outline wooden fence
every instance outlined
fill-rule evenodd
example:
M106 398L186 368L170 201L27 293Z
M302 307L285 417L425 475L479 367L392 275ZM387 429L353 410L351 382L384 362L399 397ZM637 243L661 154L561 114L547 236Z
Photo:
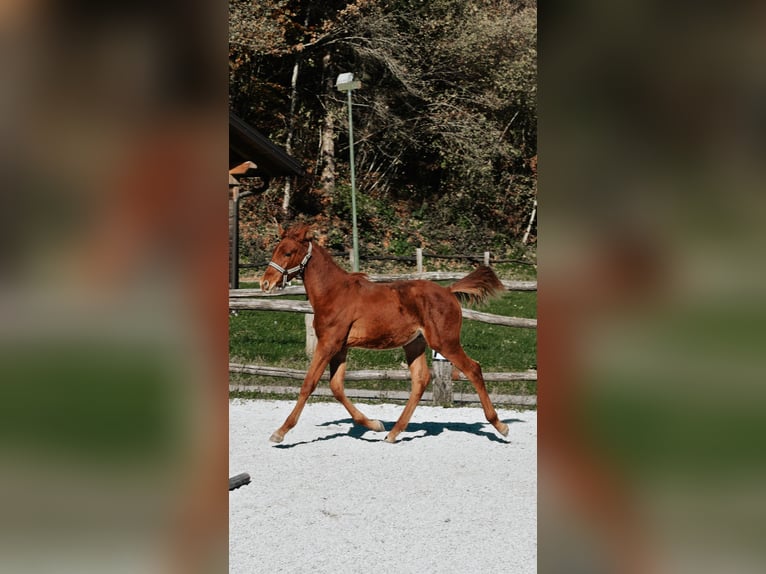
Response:
M465 277L466 273L442 272L416 272L414 273L390 274L378 274L368 273L367 277L372 281L379 282L420 279L435 281L455 281ZM297 294L306 294L303 285L291 285L284 289L267 294L258 289L229 289L229 298L245 298L277 296ZM514 291L537 291L537 281L500 280L507 290Z
M309 301L269 300L267 294L255 289L236 289L229 292L229 310L256 310L297 312L313 316L313 310ZM473 393L453 393L452 367L448 362L434 360L431 371L433 391L424 393L424 399L443 405L450 405L454 403L478 402L478 397ZM537 319L512 317L490 314L462 308L462 316L467 319L494 324L520 328L537 329ZM306 372L302 370L230 363L229 372L300 380L304 379ZM409 380L410 372L404 369L374 370L347 371L344 378L348 381L393 380ZM354 389L346 389L346 394L351 398L371 398L385 400L406 400L410 394L405 391ZM466 274L444 273L417 273L400 275L368 275L372 281L390 281L399 279L424 278L435 280L458 280ZM511 373L489 372L483 374L486 381L537 381L536 369L523 372ZM287 386L279 387L269 386L231 385L229 390L240 391L244 390L266 393L297 394L299 388ZM536 405L536 395L490 395L496 404ZM502 281L507 290L532 291L538 289L535 281ZM281 295L306 294L302 286L290 286L277 293ZM307 315L307 355L313 349L311 321ZM331 396L330 390L317 388L314 394ZM326 370L320 380L329 380L329 374ZM460 372L460 379L467 380Z
M431 259L452 260L457 261L463 260L475 263L483 263L486 265L502 263L514 263L523 265L536 266L535 262L527 261L520 259L505 259L492 257L491 252L486 251L479 255L445 254L441 254L424 252L422 248L416 248L414 256L401 256L383 255L379 256L362 254L360 256L360 260L371 261L392 261L408 263L414 263L416 267L416 271L421 274L424 270L424 261L426 258ZM265 269L268 264L268 260L261 263L254 264L250 263L239 263L237 268L244 269ZM332 252L333 257L340 258L344 258L348 257L350 265L353 267L353 252Z
M245 299L233 298L229 300L229 308L233 310L258 310L292 312L312 314L313 309L308 301L273 300ZM512 317L491 314L463 308L462 316L467 319L505 326L536 329L537 325L537 319Z

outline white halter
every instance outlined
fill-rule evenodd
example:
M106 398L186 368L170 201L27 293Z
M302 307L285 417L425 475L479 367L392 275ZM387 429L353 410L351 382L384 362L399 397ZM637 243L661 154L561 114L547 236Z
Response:
M309 242L307 253L302 260L297 266L287 269L283 268L272 260L268 265L274 268L282 274L282 283L281 287L284 288L288 282L298 275L302 275L305 268L312 255L312 243ZM288 276L293 273L292 277Z

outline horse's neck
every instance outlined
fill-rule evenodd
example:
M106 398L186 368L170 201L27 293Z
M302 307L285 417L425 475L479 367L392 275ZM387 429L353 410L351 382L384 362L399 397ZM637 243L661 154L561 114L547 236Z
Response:
M316 309L317 302L326 297L331 296L333 292L338 286L342 285L345 277L349 274L335 263L330 255L325 249L314 244L312 257L304 272L304 284L309 300Z

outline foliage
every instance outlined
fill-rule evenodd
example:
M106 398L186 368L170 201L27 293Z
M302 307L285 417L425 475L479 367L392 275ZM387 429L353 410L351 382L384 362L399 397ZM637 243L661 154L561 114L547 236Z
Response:
M348 144L345 97L333 88L337 73L352 70L364 85L353 93L358 215L361 241L373 250L404 251L411 243L431 249L445 242L509 252L524 233L536 194L536 2L516 0L338 0L320 3L303 0L269 0L257 3L240 0L230 0L230 107L278 143L284 143L290 133L292 153L305 165L310 176L297 184L289 215L280 212L281 195L271 191L250 205L241 225L254 227L243 233L244 243L263 241L259 222L303 216L350 239ZM323 187L319 177L326 164L320 152L320 139L330 117L334 131L337 184L334 190ZM297 71L294 112L290 115L291 79Z

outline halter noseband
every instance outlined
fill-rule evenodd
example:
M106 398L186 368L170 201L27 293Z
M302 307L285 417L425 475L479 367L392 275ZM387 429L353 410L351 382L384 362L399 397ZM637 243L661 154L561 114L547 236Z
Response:
M312 255L312 243L309 242L307 253L298 265L288 269L283 268L272 260L268 265L276 269L280 273L282 274L282 282L281 287L284 288L288 282L298 275L302 275L305 268ZM290 273L294 276L289 277Z

